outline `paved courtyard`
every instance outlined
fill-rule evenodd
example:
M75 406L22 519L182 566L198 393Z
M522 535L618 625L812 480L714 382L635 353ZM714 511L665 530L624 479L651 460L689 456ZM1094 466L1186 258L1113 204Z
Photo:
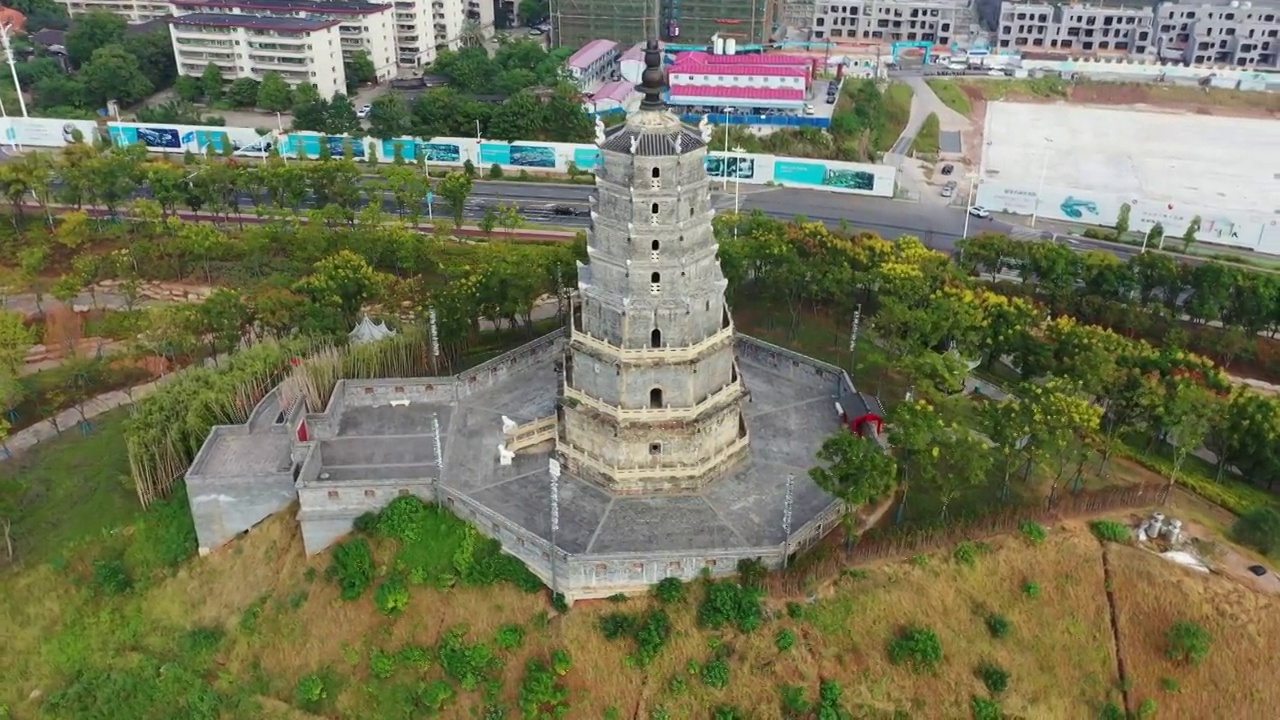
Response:
M797 373L787 375L740 356L740 367L751 399L744 409L751 437L750 457L732 475L714 482L701 493L676 496L614 496L598 487L564 474L560 481L560 525L556 544L570 554L598 554L758 547L783 542L782 517L787 474L795 475L792 528L797 529L828 506L832 500L807 477L820 443L840 426L833 400L834 387L815 374ZM550 443L541 452L516 455L511 466L499 465L497 447L502 441L502 415L522 423L553 414L560 379L553 359L462 400L449 417L445 453L445 483L542 538L550 538Z

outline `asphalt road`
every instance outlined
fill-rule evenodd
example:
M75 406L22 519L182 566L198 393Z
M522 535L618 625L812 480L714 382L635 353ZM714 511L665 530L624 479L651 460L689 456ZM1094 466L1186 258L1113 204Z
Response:
M891 238L914 234L932 248L953 253L956 241L964 236L966 211L962 208L942 207L925 203L796 189L751 187L740 192L739 206L743 212L758 210L770 216L788 220L799 216L837 226L844 222L850 229L870 231ZM489 205L516 205L530 221L573 227L585 227L590 223L587 216L556 216L552 208L558 205L585 212L589 206L588 200L595 191L593 186L507 182L477 182L468 204L468 217L481 216ZM1026 226L994 218L984 219L970 218L969 235L996 231L1021 239L1046 238ZM1138 252L1079 238L1063 241L1080 250L1099 250L1116 254L1123 259ZM733 210L733 186L727 193L719 191L719 183L713 183L713 206L722 211ZM435 211L446 211L437 198Z

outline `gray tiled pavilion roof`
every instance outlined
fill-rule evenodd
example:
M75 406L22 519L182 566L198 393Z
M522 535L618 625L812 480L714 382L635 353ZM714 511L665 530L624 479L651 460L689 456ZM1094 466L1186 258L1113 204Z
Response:
M635 151L636 156L667 156L685 153L706 146L699 132L694 129L681 125L678 132L657 132L638 130L633 127L624 125L606 138L600 146L603 150L630 154L632 138L639 136L639 141ZM681 138L677 149L676 137Z

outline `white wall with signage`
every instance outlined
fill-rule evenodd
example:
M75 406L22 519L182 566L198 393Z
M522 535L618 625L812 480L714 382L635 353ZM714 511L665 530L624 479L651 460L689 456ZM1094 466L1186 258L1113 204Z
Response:
M1037 188L984 179L977 188L976 204L995 212L1028 216L1034 213L1040 217L1088 226L1113 226L1124 203L1130 206L1130 229L1146 232L1157 223L1161 224L1167 236L1181 236L1194 217L1200 216L1201 226L1196 238L1200 242L1219 244L1280 255L1280 221L1275 214L1233 212L1226 213L1203 206L1196 206L1146 198L1136 198L1076 189L1045 186L1039 194Z
M21 147L62 147L75 141L92 142L99 136L99 125L94 121L42 118L7 117L0 119L0 126L3 130L4 143Z

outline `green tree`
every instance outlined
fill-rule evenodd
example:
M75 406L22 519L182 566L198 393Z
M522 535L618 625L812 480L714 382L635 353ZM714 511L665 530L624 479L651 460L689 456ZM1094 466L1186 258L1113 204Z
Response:
M1030 439L1024 449L1028 456L1029 463L1049 462L1057 466L1051 484L1048 499L1050 507L1055 502L1058 486L1071 464L1075 461L1075 478L1079 478L1086 458L1084 442L1099 428L1101 409L1080 392L1078 385L1068 380L1054 377L1043 383L1027 383L1020 391L1030 417Z
M377 82L376 68L368 53L363 50L359 50L350 59L344 59L344 73L346 77L346 89L349 94L354 94L357 88L362 84Z
M265 75L258 89L256 105L261 109L273 112L286 112L293 106L293 91L278 72L272 71Z
M364 258L349 250L341 250L336 253L316 263L311 274L304 278L298 285L298 290L311 298L313 302L339 308L344 319L348 324L352 323L365 303L377 296L386 285L386 278L372 268Z
M203 336L216 363L218 355L236 350L251 322L250 310L239 293L225 288L218 288L211 293L204 302L196 306L195 318L198 324L199 334Z
M170 35L167 28L152 32L127 34L123 41L124 50L136 58L142 71L156 89L166 88L173 84L177 76L177 68Z
M1195 215L1191 220L1181 237L1182 243L1182 253L1188 253L1197 240L1197 235L1200 231L1201 227L1201 219L1199 215Z
M504 204L498 207L498 224L506 229L508 235L513 236L515 231L524 226L524 219L520 212L519 206Z
M808 473L818 486L843 502L845 518L844 522L847 548L851 549L855 540L857 528L856 512L864 506L876 502L892 493L896 485L897 469L895 460L874 441L843 428L825 439L816 457L827 465L812 468Z
M174 91L180 100L193 103L199 101L203 96L203 90L201 86L199 78L187 75L182 75L177 78L174 83Z
M79 76L82 82L85 101L99 107L104 106L108 100L115 100L124 105L131 105L147 97L154 89L151 82L142 71L137 58L127 52L121 45L113 44L95 50L89 61L82 66Z
M378 97L373 100L369 119L371 127L370 131L373 136L384 139L398 138L410 134L412 127L412 116L409 108L402 95L392 92Z
M464 173L456 172L450 172L437 185L436 192L447 204L450 209L455 227L461 227L465 216L466 204L473 188L473 180Z
M1161 223L1157 222L1149 229L1145 236L1144 243L1146 245L1152 246L1159 249L1163 249L1165 233L1164 227Z
M126 23L124 17L100 10L94 10L87 13L78 15L74 27L67 33L66 40L67 55L74 65L81 66L90 61L95 52L108 45L119 44L125 39Z
M1127 233L1130 227L1131 205L1128 203L1122 203L1118 212L1114 227L1117 238L1121 237Z
M207 102L212 103L220 99L222 95L224 82L221 69L216 65L212 63L208 63L202 72L200 81L203 95Z
M530 27L549 18L550 14L548 0L520 0L517 10L517 17L520 24L527 27Z
M1159 413L1162 432L1167 441L1173 445L1173 462L1162 501L1167 501L1176 483L1177 478L1186 460L1202 446L1212 426L1220 421L1220 414L1225 410L1226 402L1199 383L1185 379L1173 381L1173 387L1164 393Z
M491 205L486 207L485 211L477 226L485 233L486 237L491 238L494 230L497 226L499 221L499 216L497 210Z
M252 78L238 78L227 87L226 99L234 106L240 108L255 107L260 89L260 83Z
M1023 450L1024 444L1030 441L1030 425L1026 406L1016 399L1012 398L1000 401L989 401L981 406L981 429L994 444L992 462L1002 478L1001 491L1002 499L1008 500L1011 495L1011 480L1017 469L1025 460Z
M1197 623L1189 621L1179 621L1172 624L1166 635L1166 654L1171 660L1184 662L1191 665L1199 665L1207 656L1212 646L1212 636L1209 631Z
M889 427L889 441L894 450L901 472L902 497L899 504L898 521L902 521L907 504L907 496L915 480L916 473L926 460L923 455L930 452L935 438L943 432L944 424L936 409L923 399L908 398L898 405L892 422Z
M325 110L323 131L332 135L355 134L360 132L362 127L356 113L355 107L348 96L340 93L333 96L329 101Z
M32 330L26 326L23 316L15 312L0 309L0 376L16 379L18 378L34 341Z

